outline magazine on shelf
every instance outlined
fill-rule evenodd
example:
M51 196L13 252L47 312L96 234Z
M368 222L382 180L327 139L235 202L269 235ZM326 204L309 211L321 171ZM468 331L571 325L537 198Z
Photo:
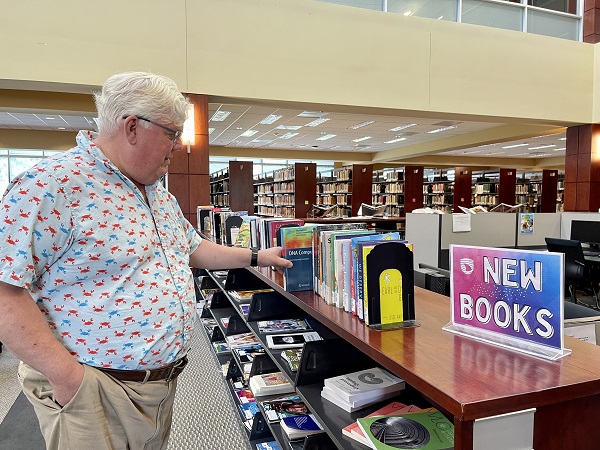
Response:
M301 415L308 414L309 410L303 400L297 395L292 395L261 401L260 403L265 413L266 418L271 422L276 422L283 418Z
M284 334L266 335L266 339L268 347L274 349L284 349L298 347L302 347L307 342L321 340L321 336L316 332L306 332L304 333Z
M295 372L298 370L300 362L302 352L302 348L289 348L291 349L286 349L281 352L281 356L283 360L287 363L292 371Z
M255 358L257 356L265 353L265 349L259 344L255 345L240 347L236 348L233 350L241 363L245 363L252 362Z
M276 441L270 441L266 442L256 443L255 446L256 450L282 450L278 442Z
M297 331L306 331L312 329L306 319L274 319L270 320L258 321L257 325L259 332L264 333L290 332Z
M259 288L261 289L239 290L230 290L226 291L230 296L234 300L238 302L249 302L252 300L252 296L257 293L267 292L271 292L274 290L271 288Z
M405 413L400 415L384 416L365 418L359 418L357 422L371 446L375 450L415 449L426 450L450 450L454 448L454 426L441 412L435 409Z
M225 338L231 349L250 346L255 345L260 345L260 342L256 336L251 332L243 333L227 336Z

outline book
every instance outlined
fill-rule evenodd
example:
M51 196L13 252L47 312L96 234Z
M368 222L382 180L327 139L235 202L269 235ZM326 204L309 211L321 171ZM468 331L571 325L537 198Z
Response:
M257 355L265 354L265 350L262 345L256 344L258 345L245 346L236 348L233 350L236 355L241 363L245 363L252 362Z
M225 216L224 225L225 225L224 244L231 246L236 242L242 223L244 222L241 215L248 215L247 210L242 212L234 212L228 213L229 215Z
M409 406L401 402L391 402L383 407L364 417L368 418L380 416L395 415L420 409L412 405ZM357 420L342 429L342 434L360 442L367 446L371 446L360 429Z
M361 203L357 213L358 216L382 217L383 217L386 209L387 205L374 206L363 203Z
M306 332L304 333L288 334L266 335L267 344L269 348L278 349L284 349L298 347L302 347L307 342L321 340L321 336L316 332Z
M211 206L197 206L197 228L201 231L205 232L210 233L210 218L209 214L213 207Z
M411 412L399 415L374 417L370 418L360 418L356 421L374 450L410 449L431 450L445 450L454 448L454 428L452 423L438 410L433 409L428 411Z
M268 219L267 235L268 239L267 244L265 248L279 246L277 231L283 226L287 226L292 225L300 226L304 225L304 221L302 219L282 218L278 218L274 219Z
M255 396L268 395L282 394L294 392L294 388L282 372L275 372L273 373L255 375L250 378L249 384L250 388Z
M329 378L324 380L324 386L330 389L339 398L349 403L364 400L381 394L401 391L405 386L405 381L383 369L378 367L369 369Z
M330 402L331 402L340 408L351 413L382 401L390 399L398 395L398 392L386 392L377 394L365 399L349 402L337 396L335 392L325 385L321 391L321 397Z
M256 450L282 450L279 444L275 441L270 441L266 442L263 442L255 444L256 448Z
M313 256L312 239L313 237L312 230L316 225L308 225L293 227L285 227L280 229L281 233L281 244L283 251L283 257L293 262L293 267L284 269L284 289L289 292L307 290L313 290Z
M248 402L244 403L240 403L238 406L242 415L243 416L245 420L251 419L253 418L255 414L259 412L259 408L256 402Z
M244 304L240 304L240 309L243 315L248 315L250 306L250 304L246 303Z
M523 204L511 205L509 205L505 203L499 203L499 204L490 209L489 212L519 212L520 208L524 205Z
M267 292L271 292L274 290L271 288L260 288L262 289L240 290L232 290L226 291L232 299L238 302L249 302L252 300L252 296L256 293Z
M289 365L291 370L295 372L298 370L300 362L302 352L302 348L293 348L289 349L286 349L281 352L281 356L284 361Z
M489 211L484 207L479 205L469 208L462 206L459 205L458 207L462 212L466 214L471 214L486 213Z
M276 422L283 418L307 414L309 413L307 406L298 395L291 395L268 400L261 401L260 403L265 413L265 417L271 422Z
M257 325L259 332L264 333L289 332L294 331L306 331L312 329L306 319L275 319L271 320L258 321Z
M301 416L288 417L281 419L280 424L282 429L290 440L296 440L305 438L306 436L323 433L325 431L312 414L299 415Z
M250 346L255 345L260 345L258 338L251 332L243 333L227 336L226 335L225 339L231 349Z
M214 348L216 353L225 353L230 351L228 344L224 341L218 341L212 343L213 347Z

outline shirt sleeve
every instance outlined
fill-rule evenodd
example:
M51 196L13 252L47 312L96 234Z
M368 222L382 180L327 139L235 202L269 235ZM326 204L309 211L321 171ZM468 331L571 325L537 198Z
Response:
M2 221L0 228L0 281L21 287L28 288L61 257L71 244L73 225L70 209L70 203L65 193L65 186L51 175L42 170L34 168L18 177L8 186L0 205L0 217Z

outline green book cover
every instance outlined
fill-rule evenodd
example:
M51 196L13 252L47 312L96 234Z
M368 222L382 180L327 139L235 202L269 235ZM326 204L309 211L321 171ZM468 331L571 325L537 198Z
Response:
M454 426L438 409L426 412L415 412L398 415L360 418L356 421L375 450L411 449L428 450L440 450L453 449L454 441Z

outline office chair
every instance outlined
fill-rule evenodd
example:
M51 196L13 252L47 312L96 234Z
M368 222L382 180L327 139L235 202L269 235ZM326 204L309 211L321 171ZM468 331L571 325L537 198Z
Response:
M586 293L590 293L594 300L596 309L600 309L600 304L594 283L591 280L588 276L583 250L580 241L552 238L546 237L545 239L548 251L562 253L564 254L564 277L565 287L573 303L578 303L589 306L577 299L577 289L581 290Z

